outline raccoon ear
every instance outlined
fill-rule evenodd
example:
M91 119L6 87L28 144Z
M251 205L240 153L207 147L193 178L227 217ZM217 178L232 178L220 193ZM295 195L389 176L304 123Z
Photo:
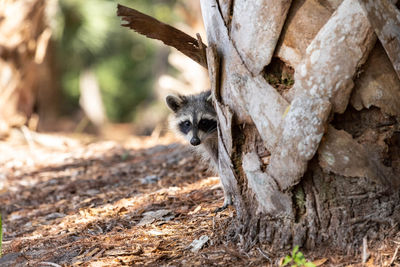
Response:
M176 112L181 108L184 101L184 97L183 96L179 96L169 95L166 98L166 102L168 106L172 111Z

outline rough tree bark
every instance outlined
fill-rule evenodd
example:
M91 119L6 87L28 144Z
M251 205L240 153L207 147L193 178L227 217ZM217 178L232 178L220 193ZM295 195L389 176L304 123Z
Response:
M213 98L219 121L218 134L219 172L226 194L231 196L238 215L227 237L240 243L243 248L249 248L258 242L272 244L272 248L277 250L298 245L313 249L323 245L343 251L354 252L364 239L377 240L399 231L400 204L400 81L397 75L399 57L398 53L400 17L395 6L386 0L380 4L367 0L340 0L316 1L312 0L292 1L200 0L209 47L204 51L205 46L200 39L196 42L181 32L161 24L162 28L172 33L158 33L158 21L151 25L134 22L145 17L119 5L119 13L133 30L172 45L203 66L207 62ZM282 77L292 73L294 68L294 85L273 82L271 75L274 69L280 69ZM167 39L175 33L181 42ZM385 16L390 18L389 23L384 21Z
M398 29L400 22L394 5L386 3L378 9L392 18L389 26L375 17L370 25L369 16L371 4L364 10L358 1L327 1L324 6L314 1L303 1L302 5L288 1L231 1L201 0L203 17L209 45L207 58L214 99L219 119L219 164L221 180L228 193L234 197L234 205L237 211L237 223L232 225L230 236L248 248L256 242L268 242L277 249L299 245L312 249L324 244L345 251L356 251L365 235L369 240L383 238L390 231L399 231L397 222L400 218L400 195L398 189L400 182L400 129L399 104L400 82L396 74L399 55L390 51L397 51L395 45L387 49L384 40L397 44L400 36L385 28ZM265 79L266 65L271 64L273 55L295 68L294 86L282 92L272 87ZM377 42L375 31L388 52L389 59Z

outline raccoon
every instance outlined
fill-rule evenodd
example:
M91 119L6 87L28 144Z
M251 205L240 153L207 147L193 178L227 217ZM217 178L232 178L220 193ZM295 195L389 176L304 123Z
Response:
M211 96L211 91L207 91L194 95L181 95L175 96L171 95L167 96L166 101L167 105L174 113L170 121L170 128L179 135L184 137L193 147L195 151L202 157L205 162L209 163L210 170L217 174L218 166L218 148L217 115L213 106ZM231 204L231 197L227 195L224 188L224 194L225 198L223 207L219 208L217 212L224 209Z

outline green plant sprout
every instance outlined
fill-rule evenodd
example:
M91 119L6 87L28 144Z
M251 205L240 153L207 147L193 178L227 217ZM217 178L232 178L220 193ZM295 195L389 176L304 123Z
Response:
M302 252L299 251L299 246L295 246L292 252L292 255L287 255L284 259L281 265L282 266L286 266L291 263L291 267L315 267L317 266L313 263L306 260Z

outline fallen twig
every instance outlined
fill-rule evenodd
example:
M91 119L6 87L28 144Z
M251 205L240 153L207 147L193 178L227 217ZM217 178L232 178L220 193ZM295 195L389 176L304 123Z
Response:
M264 258L265 258L270 262L272 263L272 261L268 255L259 247L257 249L261 254Z
M398 251L400 247L400 246L397 246L392 258L389 264L389 266L393 264L396 258Z
M363 238L363 243L362 258L362 263L366 263L370 255L368 252L367 236Z
M61 267L63 266L60 265L55 263L49 262L40 262L39 264L45 265L46 266Z

